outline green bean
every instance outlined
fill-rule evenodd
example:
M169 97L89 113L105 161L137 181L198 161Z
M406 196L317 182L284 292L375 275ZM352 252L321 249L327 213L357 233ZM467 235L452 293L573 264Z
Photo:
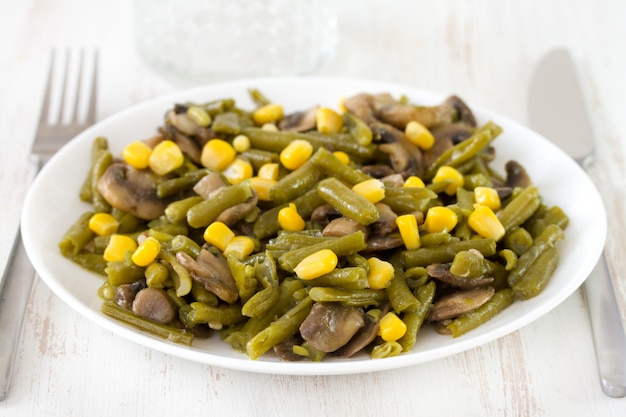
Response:
M88 173L80 189L79 195L81 200L87 202L93 202L93 171L94 171L93 167L96 162L99 158L100 154L104 151L108 151L108 142L106 138L102 137L98 137L92 142L91 155L91 165L88 171Z
M236 284L241 302L245 304L256 292L258 281L255 276L256 268L251 265L247 265L239 260L234 254L227 255L227 260L231 273L232 274Z
M176 308L179 309L188 305L188 304L184 298L182 297L177 296L175 291L171 288L170 288L166 290L165 291L168 296L174 303Z
M398 342L392 341L387 341L375 346L370 353L370 357L373 359L378 359L391 357L398 356L402 351L402 346Z
M191 256L195 259L199 254L201 249L200 245L193 240L189 237L185 235L175 235L169 242L168 250L169 250L173 253L180 252L184 252Z
M533 239L531 235L525 228L519 227L515 227L505 234L502 242L504 247L511 250L519 256L525 252L531 247L533 243Z
M217 133L221 133L231 135L237 135L241 131L241 127L238 115L234 112L225 112L221 114L216 115L211 125L212 130Z
M256 105L260 107L269 104L271 104L271 102L259 89L255 88L250 88L248 91L250 97Z
M558 225L548 225L534 241L533 245L519 257L517 264L509 273L508 278L509 285L513 288L518 280L522 278L535 262L542 252L553 246L564 237L564 232Z
M513 290L506 288L495 293L490 300L478 308L462 315L453 320L445 327L452 332L453 337L458 337L464 334L480 325L485 323L514 302L515 298Z
M429 205L437 196L435 192L427 188L409 187L385 187L385 197L382 201L382 203L387 204L394 212L398 214L416 212L418 211L425 212Z
M421 245L423 247L430 247L444 245L449 243L453 241L454 237L450 233L444 232L437 232L435 233L429 233L425 234L420 237Z
M246 345L246 352L250 358L257 359L277 344L293 336L296 332L301 324L306 318L311 310L312 306L312 301L311 297L306 297L295 306L264 329L251 338Z
M133 326L170 341L190 346L193 340L193 335L184 329L180 329L169 325L162 324L146 319L140 317L127 310L123 309L112 302L104 302L101 306L101 310L104 314L122 321Z
M389 301L393 309L396 313L400 313L406 310L414 310L418 308L419 304L419 300L414 296L409 287L405 278L403 267L402 266L400 256L393 256L389 259L394 268L394 276L385 290Z
M372 158L376 147L372 145L359 145L356 141L346 140L345 136L342 140L338 140L329 136L283 131L269 131L258 128L246 128L241 131L250 139L251 147L267 151L278 153L294 140L305 140L309 141L315 150L322 147L338 151L342 151L352 156L362 160L366 160Z
M487 259L481 254L471 250L457 252L456 253L450 266L450 273L458 277L465 278L476 278L485 276L489 276L495 271L495 264Z
M509 271L514 268L517 264L518 260L518 256L513 250L509 249L504 249L499 252L500 257L505 261L505 271Z
M367 288L368 283L366 270L360 267L347 267L343 268L337 268L331 272L315 279L305 281L302 283L312 287L335 287L349 290L362 289Z
M312 188L322 177L322 171L318 168L309 160L298 168L279 180L269 191L270 198L274 203L279 204L285 203L292 200Z
M427 247L403 251L402 255L404 263L407 267L426 266L435 263L447 263L453 260L456 253L467 250L476 249L486 257L496 254L496 242L492 239L476 239L467 241L454 241L442 246L432 247Z
M293 272L294 268L306 257L322 249L330 249L338 256L343 256L352 254L364 250L367 246L363 232L358 231L348 235L340 237L332 237L327 240L311 246L299 248L286 253L279 257L278 261L281 268L288 272Z
M526 220L530 218L539 207L541 203L541 197L538 188L535 186L528 186L512 198L513 199L496 214L502 224L506 232L510 231L515 227L522 225Z
M332 238L326 237L321 234L321 232L315 231L315 233L293 232L287 232L281 231L277 237L269 240L265 247L269 250L289 250L323 242Z
M186 173L182 176L163 181L157 184L157 197L162 198L174 195L178 193L190 190L198 181L210 172L206 169L197 169Z
M207 305L211 306L216 307L220 304L219 298L213 293L205 288L205 287L194 280L192 280L191 294L195 300Z
M188 235L188 228L184 224L180 224L168 223L166 219L160 218L161 219L149 223L149 230L148 234L162 241L171 241L175 235Z
M277 273L275 262L270 253L266 251L264 261L256 266L256 279L262 284L264 288L255 294L241 307L241 311L244 316L251 317L257 317L261 316L271 309L274 304L278 301L280 295L279 286L279 279Z
M351 135L352 135L359 145L368 145L372 142L373 134L369 126L363 120L349 112L343 113L343 118L344 124L348 129Z
M427 284L418 287L415 291L416 296L419 303L416 308L406 312L402 318L407 327L405 335L398 340L403 352L409 352L415 344L417 334L422 326L426 317L430 311L436 290L436 285L434 281L432 281Z
M145 268L137 266L129 259L124 259L126 260L108 262L105 272L108 280L113 286L118 286L124 284L129 284L145 278L144 272Z
M79 217L70 227L65 233L58 245L63 256L70 257L79 253L83 248L93 237L95 235L88 226L89 220L93 216L93 212L85 212L79 216Z
M187 214L190 208L204 201L204 198L200 196L193 196L174 201L166 206L164 214L166 218L169 222L178 223L183 222L187 220Z
M209 200L203 201L191 207L187 212L187 221L190 226L196 228L207 226L212 222L226 209L233 206L244 202L253 195L249 183L244 181L236 185L228 186L223 187L218 193Z
M335 208L343 215L354 220L363 225L368 225L377 221L379 217L379 212L375 205L364 197L358 194L335 178L330 177L320 181L317 185L317 190L322 199Z
M345 164L329 151L324 148L319 148L312 156L310 160L314 165L325 171L327 175L338 178L352 185L355 185L363 181L371 179L371 177L360 171L356 170Z
M171 273L170 275L174 283L174 287L178 296L182 297L190 293L192 286L192 280L189 271L177 261L175 255L162 248L158 256L160 258L166 261L171 268Z
M129 234L135 232L146 223L141 219L132 214L116 208L112 208L111 214L119 223L119 225L117 233L125 234Z
M557 266L559 261L559 254L555 247L548 247L542 252L538 256L524 274L517 279L511 287L518 299L527 300L536 296L545 288Z
M358 307L365 307L373 305L377 305L386 298L386 294L385 290L364 289L358 290L347 290L338 288L322 287L312 287L309 291L309 295L315 302L341 302L347 306Z
M280 226L278 222L278 213L282 208L286 207L289 203L284 203L268 210L260 214L254 223L253 228L254 235L259 239L263 239L274 234L280 230ZM314 209L325 203L318 194L316 189L312 189L291 201L296 205L296 206L300 215L304 218L308 218L310 216Z
M569 223L569 218L559 206L552 206L545 211L539 218L533 219L529 219L523 226L530 232L531 236L536 237L549 225L553 224L558 226L565 231Z
M107 261L103 259L102 255L97 253L82 252L71 256L71 260L82 267L97 274L101 275L106 276L105 269L107 265Z
M502 131L501 127L492 122L488 122L477 130L472 136L447 150L442 154L432 163L428 167L425 174L425 178L429 180L433 177L438 169L444 165L453 167L457 167L474 157L481 151L487 147Z
M161 289L165 287L165 283L169 278L169 271L167 267L162 264L158 262L153 262L145 268L144 275L146 279L146 283L149 287Z
M187 311L183 311L181 314L186 313L185 318L181 320L186 324L196 324L207 323L213 325L218 324L223 326L227 326L237 324L243 322L245 319L241 312L241 306L237 305L238 304L214 306L197 301L189 304L191 308Z
M99 179L113 162L113 157L110 151L106 150L101 150L98 154L97 158L94 163L92 169L93 171L91 175L92 187L92 202L95 212L110 212L111 206L104 198L98 190L97 185Z
M262 316L251 318L242 325L239 329L232 332L225 336L224 340L237 350L244 351L249 340L272 323L276 318L281 316L287 312L292 306L295 300L294 294L304 287L300 281L292 279L285 279L279 286L279 298L272 308Z
M482 172L477 172L479 173L475 173L464 175L464 182L463 189L469 190L473 190L477 187L483 186L484 187L493 187L493 182L487 174Z
M409 287L414 290L424 285L429 281L430 277L425 267L421 266L411 267L405 270L405 278Z
M276 163L279 161L279 157L278 153L274 152L270 152L257 149L249 149L240 154L241 156L249 161L253 167L254 171L257 173L261 166L262 166L268 163Z

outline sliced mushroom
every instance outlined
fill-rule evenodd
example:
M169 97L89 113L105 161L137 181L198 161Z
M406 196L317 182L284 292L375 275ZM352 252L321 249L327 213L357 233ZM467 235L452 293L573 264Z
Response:
M304 131L315 129L316 125L316 114L318 107L314 107L306 111L301 111L290 114L284 117L279 123L279 129L285 131L303 132Z
M386 187L402 187L404 184L404 179L403 175L398 173L393 173L395 174L388 175L380 179Z
M310 217L311 222L326 225L332 220L341 216L338 210L332 206L328 204L324 204L314 209Z
M219 173L215 172L211 172L200 179L193 188L194 192L201 196L206 200L211 198L212 195L227 184Z
M399 237L391 236L373 236L368 239L366 243L367 245L365 251L373 252L374 251L381 251L393 249L400 247L404 244L403 240Z
M438 280L463 289L470 289L485 286L490 284L494 281L493 277L484 276L475 278L461 277L455 275L450 272L451 263L447 263L443 264L432 264L426 267L428 274L432 277Z
M345 217L339 217L329 222L323 229L322 234L325 236L339 237L348 235L353 233L359 231L363 232L367 239L368 231L367 227L362 225L356 221L352 219Z
M365 323L364 314L360 308L346 306L341 303L334 303L315 303L309 314L300 327L300 333L304 340L316 349L322 352L331 352L335 351L347 343Z
M222 258L214 255L206 249L202 249L195 260L189 255L184 252L177 252L176 258L189 272L192 279L227 303L232 304L238 300L238 289L227 262Z
M461 99L457 95L453 95L444 100L444 105L448 105L453 107L456 111L456 120L471 127L477 127L476 120L470 107Z
M299 337L295 336L277 344L273 348L274 353L282 360L291 361L299 361L304 359L304 357L293 352L293 347L301 344L303 340Z
M476 309L488 301L494 295L495 291L493 287L489 286L455 293L443 297L434 303L433 307L428 317L428 321L437 321L451 319Z
M133 283L125 284L120 285L116 290L114 300L117 305L127 310L131 310L133 302L137 293L143 289L147 286L145 280L140 280Z
M379 218L372 226L375 234L381 236L385 236L389 234L394 231L397 227L396 223L397 215L391 208L391 207L386 204L380 202L375 204L376 207L379 213Z
M371 177L380 179L381 178L387 177L396 173L389 165L383 164L378 164L376 165L368 165L361 167L361 171Z
M379 332L380 320L390 309L390 303L386 303L380 308L380 313L377 318L370 314L365 314L365 323L352 338L349 342L335 352L337 356L346 358L351 357L366 347L375 340Z
M244 203L240 203L233 206L223 211L215 220L222 222L230 227L236 224L250 213L257 207L258 199L258 195L256 191L252 190L252 196L247 199Z
M379 145L378 149L389 156L390 161L393 168L394 172L399 173L405 171L409 167L410 157L409 153L406 150L400 143L396 142L394 143L384 143Z
M132 311L139 316L159 323L166 324L170 323L178 316L173 302L169 296L164 290L151 287L147 287L137 293L132 304Z
M416 121L430 129L438 126L452 123L457 113L455 108L449 104L444 104L432 106L418 106L407 104L394 103L380 108L377 113L378 118L382 121L390 124L400 129L404 129L410 121Z
M506 176L506 186L513 188L517 187L521 187L525 188L533 184L529 176L523 166L516 161L509 161L505 164Z
M163 214L167 205L167 201L159 198L156 192L156 183L153 176L153 173L148 170L138 170L123 162L115 162L110 166L100 178L97 183L97 189L105 200L113 207L130 213L142 219L151 220L158 218Z

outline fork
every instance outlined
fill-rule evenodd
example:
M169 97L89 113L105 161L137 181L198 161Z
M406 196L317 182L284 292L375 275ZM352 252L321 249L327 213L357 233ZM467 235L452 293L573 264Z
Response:
M72 138L95 122L97 91L97 70L98 54L95 50L93 57L93 71L89 89L89 100L87 114L83 121L79 116L79 107L82 89L81 84L85 66L85 52L80 50L75 99L70 123L63 123L61 119L68 108L66 104L66 94L69 90L68 81L71 64L71 53L67 53L60 89L59 109L57 120L50 122L51 109L54 104L52 91L55 83L55 65L56 53L52 50L47 82L35 140L31 151L35 164L36 173L48 161L50 157ZM26 307L36 273L27 256L18 230L13 247L12 255L7 264L0 287L0 402L8 396L14 362Z

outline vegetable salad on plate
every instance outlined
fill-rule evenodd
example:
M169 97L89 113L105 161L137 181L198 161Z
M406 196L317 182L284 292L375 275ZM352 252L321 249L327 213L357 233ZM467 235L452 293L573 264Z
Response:
M362 93L344 99L333 108L316 105L290 113L255 88L248 91L256 106L245 110L228 98L201 103L178 103L168 110L155 135L129 143L122 149L109 149L107 137L93 140L90 169L79 193L93 208L81 215L58 242L62 255L104 277L99 292L102 313L173 342L191 345L194 339L215 335L254 360L270 352L284 360L320 360L331 356L347 358L364 351L375 359L409 352L419 340L421 327L432 326L441 334L456 338L484 323L510 305L537 296L548 283L559 261L557 242L562 239L569 219L560 207L544 205L541 193L520 163L510 160L499 173L491 165L497 151L494 144L503 129L493 122L478 124L469 105L454 95L436 105L424 105L384 93Z

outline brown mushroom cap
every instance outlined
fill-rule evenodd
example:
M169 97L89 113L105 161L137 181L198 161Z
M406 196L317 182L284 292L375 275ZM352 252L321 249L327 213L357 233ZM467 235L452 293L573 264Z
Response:
M152 220L161 216L164 212L167 205L167 201L159 198L156 191L156 184L152 173L148 170L138 170L123 162L116 162L109 166L97 183L97 189L105 200L113 207L130 213L144 220Z
M300 327L300 333L304 340L316 349L322 352L333 352L346 344L365 323L364 314L360 308L346 306L341 303L336 303L315 303L311 311Z
M466 291L460 291L441 298L441 299L434 303L433 307L429 315L428 320L433 321L437 321L455 318L463 314L471 311L479 307L488 301L495 294L495 289L489 286Z
M192 279L227 303L232 304L238 300L238 289L227 262L222 258L214 255L206 249L202 249L195 260L190 256L184 252L177 252L176 258L184 267L188 269Z
M172 300L171 299L164 290L151 287L146 287L137 293L132 304L132 311L139 316L159 323L166 324L170 323L176 318L177 313Z

